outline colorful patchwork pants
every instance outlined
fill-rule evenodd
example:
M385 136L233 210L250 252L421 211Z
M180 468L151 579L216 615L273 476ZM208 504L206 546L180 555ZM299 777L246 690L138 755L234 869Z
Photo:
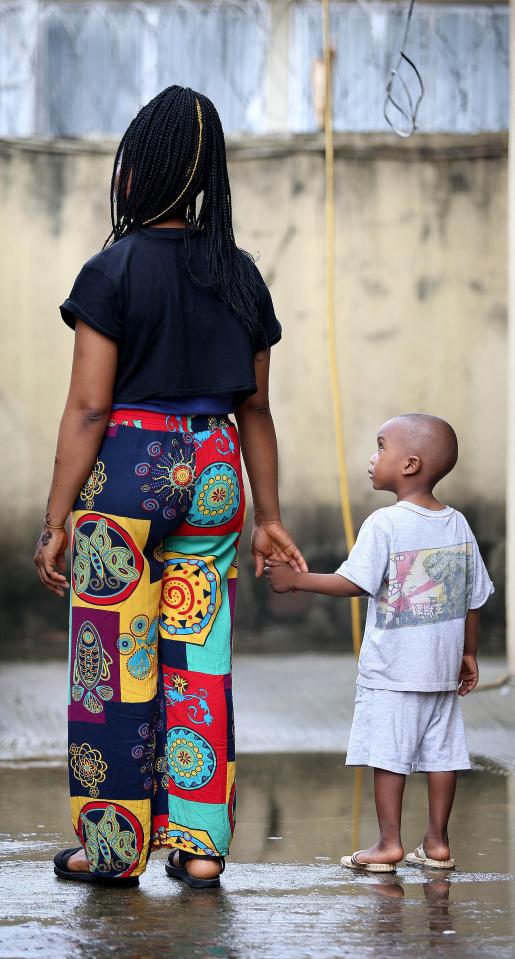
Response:
M231 682L231 644L237 572L237 548L245 511L237 428L225 417L179 417L139 410L117 410L112 413L95 465L78 497L72 513L72 576L70 630L69 760L72 819L93 871L101 876L136 876L144 871L150 850L165 846L202 855L227 855L234 827L235 789L234 731Z

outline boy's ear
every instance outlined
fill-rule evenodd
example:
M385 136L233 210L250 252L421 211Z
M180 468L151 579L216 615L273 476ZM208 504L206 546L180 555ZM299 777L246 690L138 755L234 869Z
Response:
M416 455L412 455L406 459L403 466L401 471L403 475L414 475L420 471L421 466L421 462L420 457Z

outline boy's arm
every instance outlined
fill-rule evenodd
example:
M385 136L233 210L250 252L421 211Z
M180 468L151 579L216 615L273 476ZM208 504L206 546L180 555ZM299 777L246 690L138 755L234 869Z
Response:
M365 590L338 574L322 574L298 572L283 564L275 565L267 564L264 571L270 585L275 592L280 593L299 590L333 596L349 597L365 595Z
M326 595L346 597L355 597L364 595L375 596L383 583L389 561L390 537L381 512L371 515L362 525L355 543L348 557L334 574L312 574L289 569L283 563L278 564L271 560L267 564L265 571L269 584L275 592L281 593L298 590Z
M462 664L459 677L460 682L459 695L463 696L470 692L477 684L479 675L479 671L477 661L477 655L479 639L480 615L480 609L474 609L468 611L465 621L465 637Z

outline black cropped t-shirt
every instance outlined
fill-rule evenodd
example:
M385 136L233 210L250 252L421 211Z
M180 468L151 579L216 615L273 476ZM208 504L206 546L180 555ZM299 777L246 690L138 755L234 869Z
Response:
M254 354L277 343L281 337L281 327L275 315L270 293L257 268L259 332L255 342L234 312L214 290L195 284L186 270L187 254L183 229L150 227L142 229L118 241L86 262L76 279L69 297L59 308L63 319L73 329L76 316L99 332L116 340L119 345L118 365L112 402L132 404L146 400L233 394L235 405L256 391ZM203 241L200 233L192 233L189 238L192 272L202 280L203 260Z

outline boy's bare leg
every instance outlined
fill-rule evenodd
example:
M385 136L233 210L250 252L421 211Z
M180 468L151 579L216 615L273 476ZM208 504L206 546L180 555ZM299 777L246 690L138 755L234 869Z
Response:
M429 822L423 842L423 847L427 856L434 859L443 860L450 858L450 851L447 828L449 819L453 804L456 787L457 775L455 771L428 773Z
M403 859L404 854L400 834L402 802L406 776L382 769L374 768L374 785L376 809L380 833L379 841L373 846L359 853L358 861L366 863L396 863Z

